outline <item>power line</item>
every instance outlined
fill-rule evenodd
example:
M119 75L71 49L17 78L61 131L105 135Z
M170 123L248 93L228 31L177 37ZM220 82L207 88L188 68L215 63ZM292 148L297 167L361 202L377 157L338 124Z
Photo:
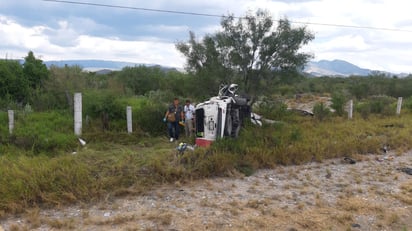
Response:
M212 17L216 17L220 18L225 17L224 15L212 14L200 13L185 11L168 10L148 8L137 7L106 4L95 3L85 2L72 1L60 0L43 0L41 1L61 3L92 6L103 7L114 8L134 10L147 11L152 12L165 13L197 16ZM341 24L323 23L311 22L307 22L293 21L289 20L289 22L296 24L312 25L321 26L337 27L350 28L358 29L379 30L389 31L402 32L408 32L412 33L412 30L406 30L395 28L374 27L366 26L347 25ZM234 17L235 18L244 18L242 17Z
M85 2L70 1L60 0L41 0L43 1L61 3L73 4L82 5L94 6L103 7L115 8L126 9L135 10L148 11L162 13L166 13L179 14L197 16L215 17L219 17L220 18L225 16L221 15L211 14L200 13L181 11L168 10L158 9L145 8L137 7L125 6L106 4L93 3Z

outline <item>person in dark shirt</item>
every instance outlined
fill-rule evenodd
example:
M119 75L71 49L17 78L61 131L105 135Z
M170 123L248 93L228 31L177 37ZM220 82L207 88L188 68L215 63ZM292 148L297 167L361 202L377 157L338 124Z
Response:
M165 114L164 121L167 122L168 131L170 139L170 142L173 142L174 140L178 140L179 136L180 129L179 126L179 121L183 121L184 117L183 109L181 105L179 105L179 100L178 98L174 98L173 102L168 108L168 109Z

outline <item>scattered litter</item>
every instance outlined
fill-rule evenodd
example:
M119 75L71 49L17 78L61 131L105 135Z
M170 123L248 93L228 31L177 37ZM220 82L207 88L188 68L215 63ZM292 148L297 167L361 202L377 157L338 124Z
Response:
M76 155L78 153L75 151L71 153L73 154L71 155Z
M355 164L357 162L353 159L348 157L344 157L344 159L343 159L345 163L351 164Z
M85 146L86 145L86 141L80 138L78 138L79 141L82 146Z
M380 149L386 154L388 151L388 147L389 146L385 145Z
M186 150L194 151L195 147L196 146L189 145L186 143L182 143L184 142L180 143L178 147L176 148L178 152L178 154L182 155Z
M361 225L354 223L350 225L354 228L361 228Z
M385 156L383 157L376 157L376 160L380 162L387 161L385 160L390 160L390 161L394 159L394 157L392 156Z
M392 160L395 158L392 156L384 156L383 159L386 160Z
M402 167L404 168L398 168L398 170L410 175L412 175L412 168L406 167Z
M194 146L190 145L187 145L187 149L193 151L195 150L195 144Z
M388 128L404 128L404 124L384 124L383 127Z
M108 217L112 214L109 212L105 212L103 216L106 217Z
M328 173L324 176L329 179L330 177L331 179L332 173L330 172L326 172Z
M261 119L262 121L262 116L259 115L255 113L251 113L251 122L255 125L257 125L262 126L262 122Z

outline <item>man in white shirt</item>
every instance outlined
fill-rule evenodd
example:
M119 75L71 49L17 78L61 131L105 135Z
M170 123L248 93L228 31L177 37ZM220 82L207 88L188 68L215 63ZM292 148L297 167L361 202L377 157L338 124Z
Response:
M191 104L190 100L186 100L185 107L184 105L185 123L185 131L186 137L192 137L192 136L194 133L194 123L195 107Z

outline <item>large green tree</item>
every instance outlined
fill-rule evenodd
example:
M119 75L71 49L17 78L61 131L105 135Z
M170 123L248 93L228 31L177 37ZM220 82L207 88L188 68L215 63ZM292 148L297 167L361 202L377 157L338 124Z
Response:
M118 77L120 81L124 86L125 90L127 89L136 95L143 95L151 90L155 90L159 88L159 82L161 78L165 76L165 72L158 67L148 67L141 65L143 66L127 67L123 68Z
M228 16L222 18L221 23L222 30L214 34L205 36L202 41L197 41L193 32L190 32L190 37L188 42L180 42L176 44L176 48L187 58L187 70L199 74L205 73L215 75L214 77L222 81L229 81L240 80L243 84L246 91L257 91L265 79L272 77L274 72L286 72L295 71L303 66L312 56L311 55L300 51L302 46L310 42L315 36L308 31L306 27L292 27L291 23L286 19L279 20L276 28L274 21L267 11L259 10L255 14L249 13L243 17L237 18L232 15Z
M18 61L10 60L0 60L0 97L4 100L6 99L20 103L24 102L27 98L29 93L28 82L24 77L22 67Z
M34 89L38 88L42 88L44 86L45 80L47 80L49 76L49 72L46 65L45 65L41 59L37 59L34 55L32 51L29 51L28 55L25 58L23 66L23 72L25 76L25 77L29 82L29 86Z

